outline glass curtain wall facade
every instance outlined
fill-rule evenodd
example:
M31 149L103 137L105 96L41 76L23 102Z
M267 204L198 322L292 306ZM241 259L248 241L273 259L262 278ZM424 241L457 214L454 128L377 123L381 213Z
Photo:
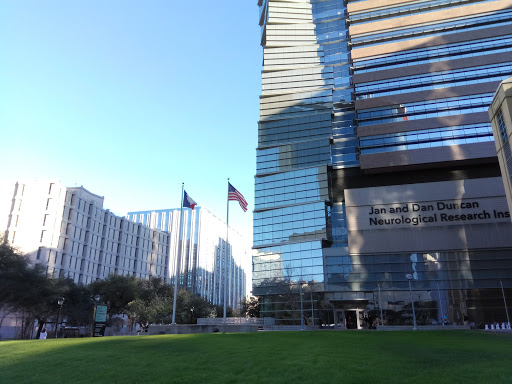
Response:
M293 1L259 0L263 60L254 218L253 293L261 297L261 316L276 317L276 324L300 324L299 292L302 287L307 323L360 328L364 317L380 318L380 308L388 324L411 324L411 305L406 277L410 272L420 324L440 323L444 319L451 323L504 321L505 310L500 301L500 280L510 301L512 293L512 245L507 234L511 229L508 210L503 205L505 193L495 181L500 175L487 111L499 82L512 75L512 3L505 1L367 1L313 0ZM428 223L425 214L412 216L416 206L434 210ZM460 210L472 205L471 217ZM406 216L394 216L398 207ZM444 211L453 206L450 218Z
M136 223L141 223L152 228L157 228L170 234L169 259L169 278L173 285L176 274L176 260L181 252L179 271L179 287L205 298L215 305L224 305L224 286L227 282L227 298L228 306L239 309L241 300L246 297L246 286L247 282L246 269L248 248L243 237L230 227L229 243L226 243L226 224L204 208L198 207L193 210L187 208L183 209L182 233L180 229L180 208L149 211L129 212L126 217ZM227 279L224 270L226 256L227 245Z
M330 224L332 209L329 193L329 168L358 167L358 142L354 126L355 116L350 73L348 30L345 20L345 5L339 1L312 2L308 1L259 1L264 60L257 155L256 193L254 223L253 294L261 296L260 310L264 316L269 315L278 319L278 323L289 324L301 322L297 294L304 285L308 286L307 306L311 307L326 288L322 250L332 239Z

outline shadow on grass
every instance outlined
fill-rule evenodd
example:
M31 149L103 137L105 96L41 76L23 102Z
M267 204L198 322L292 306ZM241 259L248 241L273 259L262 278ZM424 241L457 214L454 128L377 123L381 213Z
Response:
M51 340L15 341L3 343L0 349L0 382L5 383L203 383L360 383L366 382L419 383L465 383L476 380L480 383L512 383L512 368L509 363L512 337L480 332L449 331L439 332L330 332L321 332L278 332L235 334L169 335L155 336Z

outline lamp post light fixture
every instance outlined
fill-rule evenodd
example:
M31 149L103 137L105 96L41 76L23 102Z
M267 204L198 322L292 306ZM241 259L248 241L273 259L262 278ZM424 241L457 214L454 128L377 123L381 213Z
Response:
M95 294L97 295L91 296L91 300L94 302L94 306L92 314L92 320L91 333L91 337L94 337L95 333L96 319L96 315L99 303L100 303L101 297L99 294Z
M191 324L193 324L193 313L195 308L193 306L190 308L191 314Z
M300 289L301 310L301 330L304 330L304 321L303 304L303 284L307 282L303 281L303 280L298 281L298 282Z
M413 321L414 327L413 325L413 330L417 330L417 325L416 318L415 314L414 301L413 297L412 292L411 280L413 279L413 275L411 274L407 274L406 277L408 279L410 292L411 302L413 314Z
M508 312L507 305L505 297L503 285L501 280L500 282L501 288L504 302L505 310L506 311L507 323L510 329L510 321Z
M310 292L311 296L311 304L312 326L314 327L315 324L314 319L314 310L313 293L313 285L314 281L311 281L311 288Z
M379 306L381 318L381 325L384 326L383 313L382 307L381 294L381 290L380 283L378 284L379 294Z
M441 317L442 326L445 326L444 313L443 307L442 304L442 300L440 292L439 283L437 283L437 287L439 299L439 306L441 307L442 319Z
M55 338L58 338L58 329L59 319L61 312L62 306L65 300L62 296L57 299L58 306L59 304L59 309L56 322L55 331Z

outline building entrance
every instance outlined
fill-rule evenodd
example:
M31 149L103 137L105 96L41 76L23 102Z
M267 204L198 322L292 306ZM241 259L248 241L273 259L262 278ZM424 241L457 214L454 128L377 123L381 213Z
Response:
M342 310L336 311L337 319L337 323L336 321L337 326L346 329L362 329L364 324L363 319L366 311L358 309L346 309Z
M345 325L346 329L359 329L359 319L358 312L360 311L354 310L345 310Z
M332 299L328 301L333 305L333 309L335 322L335 327L347 329L363 329L364 322L364 318L367 313L367 309L368 301L364 299L347 300L339 299Z

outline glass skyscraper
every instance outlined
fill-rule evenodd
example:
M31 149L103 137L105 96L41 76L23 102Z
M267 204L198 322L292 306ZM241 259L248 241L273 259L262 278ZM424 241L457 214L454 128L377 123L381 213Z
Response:
M411 323L411 305L406 274L410 274L420 324L433 324L446 320L452 323L505 321L500 286L502 281L507 295L512 295L512 227L501 180L487 111L499 82L512 75L512 3L508 1L421 1L259 0L263 69L255 189L253 276L253 293L261 297L261 315L275 317L278 324L300 324L299 295L302 291L307 324L335 324L341 327L361 327L363 318L383 317L388 324Z
M246 240L236 230L229 228L229 242L226 242L226 224L212 213L201 207L197 207L193 210L187 208L183 209L182 229L180 231L180 208L146 211L129 212L125 217L129 220L156 229L166 232L170 235L169 250L169 278L172 284L177 275L179 276L179 287L199 296L203 297L215 305L224 305L224 288L227 283L226 301L229 307L240 308L240 303L246 296L247 272L248 268L245 258L248 248ZM176 270L176 260L180 254L179 274ZM225 273L225 264L227 259L226 269L227 277Z

